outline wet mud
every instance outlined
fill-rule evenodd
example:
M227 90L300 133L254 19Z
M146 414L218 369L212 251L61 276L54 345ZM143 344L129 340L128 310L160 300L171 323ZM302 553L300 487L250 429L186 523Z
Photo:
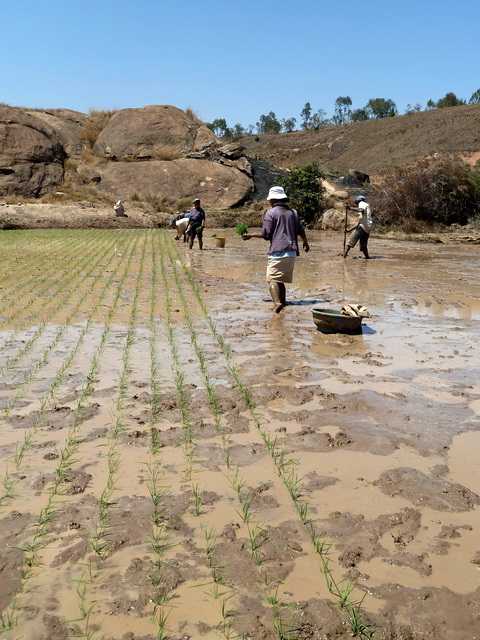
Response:
M480 254L476 247L420 244L371 239L373 261L339 259L340 237L313 233L311 254L297 260L294 283L287 290L291 302L279 316L272 314L264 283L265 247L260 240L246 243L227 230L225 249L216 249L208 229L204 253L175 246L162 231L103 231L90 249L106 251L78 310L73 313L74 296L65 299L53 318L43 317L42 307L61 284L63 264L83 232L67 232L57 268L36 285L45 289L26 309L0 314L0 339L5 346L0 359L0 605L6 637L36 640L99 636L107 640L199 639L238 637L267 640L279 637L346 640L355 632L328 586L310 531L328 547L329 564L336 583L352 589L367 627L356 636L366 638L370 629L382 640L472 640L480 635L480 471L480 393L478 355L480 304ZM339 307L345 302L364 303L372 313L361 335L321 334L311 322L313 305ZM7 249L0 265L5 274L6 295L15 286L29 288L29 267L42 273L42 252L30 251L12 267ZM289 492L277 465L294 470L299 482ZM33 233L18 240L19 246L49 241ZM297 509L292 494L308 505L308 517ZM57 343L52 342L66 317L69 325ZM190 269L198 289L194 291L183 265Z

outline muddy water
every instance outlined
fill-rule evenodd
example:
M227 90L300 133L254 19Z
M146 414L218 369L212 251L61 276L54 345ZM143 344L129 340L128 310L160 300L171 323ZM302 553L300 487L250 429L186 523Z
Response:
M48 288L19 323L1 326L0 471L5 495L5 479L14 481L10 496L0 497L0 608L17 621L6 637L47 640L76 636L150 640L159 636L163 615L167 638L212 638L237 634L270 640L277 636L272 594L276 594L282 624L298 638L351 637L350 630L326 586L318 558L245 403L234 386L224 358L183 273L181 259L191 265L217 330L230 345L242 379L254 397L259 423L295 462L315 530L331 546L330 563L336 581L351 580L356 598L366 594L363 613L384 640L407 638L462 640L478 638L480 590L480 481L477 451L480 444L480 395L478 354L480 303L480 253L473 247L371 241L373 260L339 259L340 237L313 235L311 253L297 261L294 284L288 288L291 303L279 317L272 314L264 283L265 245L259 239L245 243L228 231L226 249L214 249L209 229L204 253L180 250L172 262L160 232L113 232L100 236L99 253L110 243L120 248L101 259L76 313L74 294L45 322L42 303L49 302ZM322 335L311 322L312 305L339 307L344 301L366 304L372 315L360 336ZM33 541L72 427L75 431L75 455L62 483L32 571L26 571L28 556L21 551ZM161 556L155 553L151 469L158 470L158 517L166 533ZM18 243L36 271L44 238L34 233ZM62 237L57 237L59 267L51 276L52 291L72 269L62 264ZM251 520L245 523L235 481L251 502ZM65 258L83 237L81 232L67 232ZM257 526L259 551L253 556L248 535ZM106 552L100 555L92 550L101 530ZM28 260L24 256L17 279L28 278ZM107 520L101 520L101 499L107 494ZM212 407L212 393L222 414L218 425ZM130 352L125 362L129 327L134 327ZM111 281L100 304L96 299L110 276ZM70 319L60 339L52 342L66 319ZM27 351L21 351L36 331L38 336ZM10 264L0 264L15 282ZM191 344L193 329L201 359ZM132 250L129 272L121 278ZM97 256L94 238L88 248ZM207 537L215 542L207 554ZM67 289L75 294L75 279ZM205 370L211 386L207 394Z
M320 527L336 541L343 571L373 593L365 607L399 615L413 609L412 600L429 591L433 620L439 598L452 600L445 617L451 616L461 597L478 599L479 573L479 502L478 447L480 443L479 387L480 251L467 247L372 241L372 261L354 257L346 261L338 256L340 237L312 236L312 253L297 260L294 284L288 287L291 304L278 318L272 315L264 281L265 245L260 239L244 243L233 234L222 232L227 238L227 248L187 256L194 268L208 275L204 280L210 306L242 365L242 371L257 394L266 421L297 457L304 477L320 477L319 488L312 494ZM365 304L372 315L360 336L325 335L315 330L310 318L312 305L338 308L345 302ZM440 637L471 638L469 624L455 636L454 622L444 622L453 629ZM426 634L436 627L434 621L419 625L415 632ZM405 595L394 597L404 586Z

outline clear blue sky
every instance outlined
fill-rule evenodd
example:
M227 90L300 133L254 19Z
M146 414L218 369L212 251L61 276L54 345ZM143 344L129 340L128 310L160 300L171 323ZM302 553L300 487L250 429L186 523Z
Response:
M355 107L363 106L371 97L391 97L402 111L406 104L439 97L449 90L468 98L480 85L480 0L398 0L344 0L340 2L263 0L17 0L2 3L2 26L0 42L0 102L37 107L67 107L85 111L91 108L118 108L151 104L170 104L193 108L205 121L223 115L231 123L254 124L260 114L273 109L279 117L298 115L306 100L330 113L337 95L351 95Z

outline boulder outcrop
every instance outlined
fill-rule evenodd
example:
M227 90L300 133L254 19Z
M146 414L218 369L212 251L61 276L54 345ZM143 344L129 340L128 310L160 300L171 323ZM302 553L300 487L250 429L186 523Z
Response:
M343 230L345 225L345 211L340 211L336 209L327 209L322 215L320 223L320 228L323 230ZM358 216L348 214L348 228L351 228L358 220Z
M19 195L25 197L37 197L46 193L62 183L64 172L63 162L65 157L65 153L61 138L55 129L38 116L21 109L5 106L1 106L0 111L0 196L13 195Z
M156 206L174 207L179 200L197 195L210 207L229 208L240 204L250 197L254 189L252 168L240 145L234 143L222 146L211 131L189 111L185 112L173 106L149 106L144 108L121 110L96 119L68 109L30 110L13 107L0 107L0 196L38 197L57 190L74 193L76 198L87 187L86 197L94 199L96 189L113 200L130 198L136 194L140 200L155 198ZM73 158L72 162L65 164L67 158Z
M185 157L190 152L199 151L207 145L216 142L214 134L201 122L189 113L170 105L160 105L141 108L125 109L115 112L95 142L94 149L95 153L102 157L119 160L172 160Z
M253 181L244 173L235 168L207 160L191 159L179 159L169 161L153 160L138 162L111 162L99 168L101 178L98 187L102 190L115 195L115 198L127 199L137 195L140 199L150 196L163 198L172 203L183 198L199 196L206 205L221 208L229 208L240 204L249 197L253 189Z
M80 155L83 147L82 140L82 130L85 124L87 117L84 113L67 109L51 109L47 110L36 110L28 111L29 114L41 120L55 131L59 138L63 146L66 155L70 157Z

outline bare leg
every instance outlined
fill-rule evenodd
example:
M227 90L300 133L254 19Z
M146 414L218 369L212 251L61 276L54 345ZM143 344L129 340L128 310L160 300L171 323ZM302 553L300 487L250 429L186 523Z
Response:
M370 235L366 234L361 238L360 243L360 248L362 252L364 255L365 259L369 259L370 258L368 250L368 244L369 236Z
M273 281L269 283L269 288L271 297L274 304L274 309L275 313L280 313L284 306L282 302L281 291L281 287L280 289L282 283L277 282Z

